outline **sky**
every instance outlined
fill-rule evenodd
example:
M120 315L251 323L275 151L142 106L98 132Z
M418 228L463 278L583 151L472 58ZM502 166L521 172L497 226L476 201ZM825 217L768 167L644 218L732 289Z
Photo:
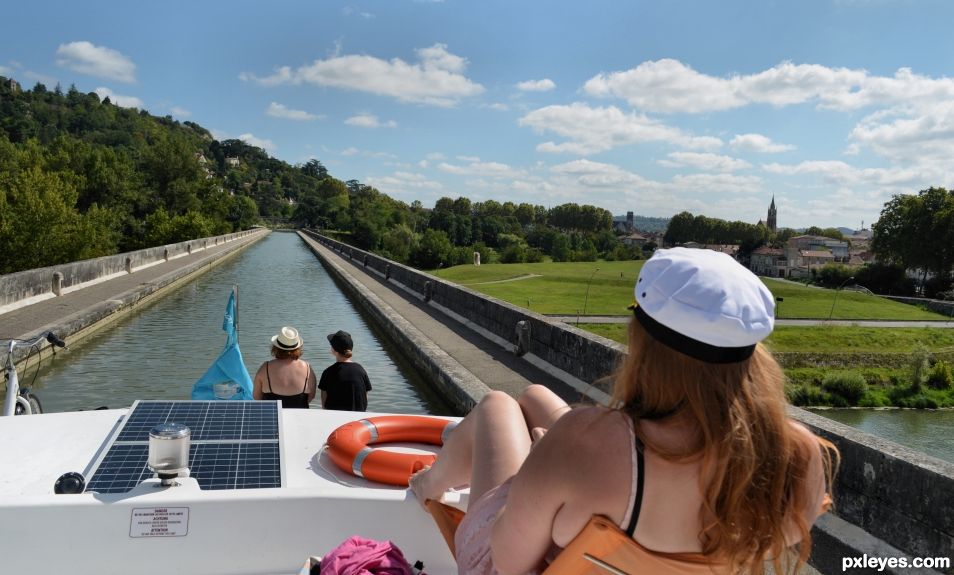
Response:
M943 0L630 0L626 1L432 0L122 2L33 0L4 6L0 42L0 75L15 78L28 88L39 82L108 95L113 103L201 124L219 139L240 138L293 165L317 158L340 180L356 179L408 204L417 199L430 208L439 197L524 202L550 207L569 202L594 204L617 214L669 217L682 211L731 220L760 221L774 195L780 227L870 227L891 195L916 193L931 186L954 187L954 35L954 3Z

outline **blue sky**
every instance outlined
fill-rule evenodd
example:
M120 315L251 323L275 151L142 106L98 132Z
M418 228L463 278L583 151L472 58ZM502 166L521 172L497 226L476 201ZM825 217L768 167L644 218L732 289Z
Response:
M338 179L357 179L399 199L432 205L442 196L555 205L571 201L598 205L614 212L667 217L684 210L731 220L758 221L775 195L779 226L869 226L891 195L954 184L954 42L950 32L954 3L938 0L663 1L379 0L288 2L60 2L38 0L5 6L0 51L0 73L31 87L36 81L110 95L113 102L200 123L220 138L241 138L294 165L317 157Z

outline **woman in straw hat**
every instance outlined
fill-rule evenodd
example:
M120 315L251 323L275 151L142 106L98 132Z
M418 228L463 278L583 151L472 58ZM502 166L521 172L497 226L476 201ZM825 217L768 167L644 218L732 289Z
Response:
M611 406L570 407L545 388L532 385L517 402L501 392L490 392L450 435L433 466L411 476L411 487L420 501L439 498L450 487L470 484L470 504L455 538L460 574L523 573L544 567L555 548L566 546L595 514L607 516L629 534L649 573L763 573L766 560L774 563L778 573L802 564L810 552L810 526L827 505L826 481L830 482L837 454L833 446L786 417L782 370L760 341L774 329L774 298L761 281L729 256L709 250L676 248L658 251L643 267L635 287L636 305L629 329L628 355L616 374Z
M301 359L303 341L295 327L281 327L280 332L271 338L271 354L274 359L267 361L259 368L254 379L253 397L257 400L280 400L283 408L308 408L316 393L316 376L310 365Z

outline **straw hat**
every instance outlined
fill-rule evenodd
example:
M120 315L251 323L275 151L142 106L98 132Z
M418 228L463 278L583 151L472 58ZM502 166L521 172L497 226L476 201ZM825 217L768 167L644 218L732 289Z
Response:
M271 341L272 345L282 350L288 351L292 351L301 347L303 343L301 338L297 329L287 326L281 328L281 330L279 334L272 336Z

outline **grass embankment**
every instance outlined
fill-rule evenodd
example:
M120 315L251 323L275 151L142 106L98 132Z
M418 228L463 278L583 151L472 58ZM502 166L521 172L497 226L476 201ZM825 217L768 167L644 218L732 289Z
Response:
M917 355L932 354L949 362L954 358L954 330L927 328L879 328L822 325L809 327L779 326L766 342L779 358L789 379L788 392L794 403L801 405L836 405L931 407L954 407L954 389L933 389L922 372L920 384L914 386L914 363ZM626 308L633 299L633 284L644 261L602 262L492 264L480 266L459 266L435 272L440 277L539 313L572 316L582 312L585 301L587 315L628 315ZM860 320L946 320L950 318L920 308L865 294L810 287L780 280L762 279L774 295L784 299L778 305L779 318L837 319ZM625 344L626 324L581 324L581 328Z
M464 265L432 272L437 276L522 307L544 314L575 315L585 310L587 315L628 315L627 306L633 302L633 286L644 261L563 262L557 263ZM810 287L786 281L762 279L774 295L783 299L778 305L778 318L840 319L857 320L946 320L950 318L913 306L857 292Z

